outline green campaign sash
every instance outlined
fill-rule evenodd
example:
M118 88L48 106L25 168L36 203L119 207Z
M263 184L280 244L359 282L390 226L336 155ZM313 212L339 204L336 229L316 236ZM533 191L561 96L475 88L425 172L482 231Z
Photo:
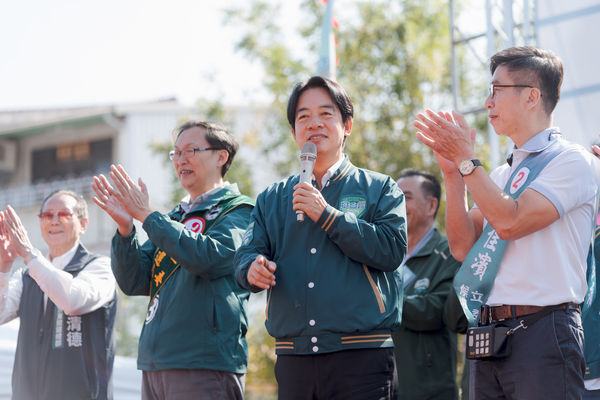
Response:
M252 200L246 196L241 195L233 197L227 197L209 209L188 213L182 220L180 212L171 217L177 219L188 229L198 234L202 234L206 235L212 226L222 217L237 207L243 204L248 204L253 205ZM151 278L149 306L151 305L155 297L165 284L168 279L172 277L180 265L176 260L168 255L162 249L158 248L154 252Z
M455 277L453 285L463 310L471 327L477 323L480 307L486 304L497 274L503 254L507 245L507 241L500 239L491 224L487 223L481 235L469 252ZM553 140L550 144L538 152L531 154L516 167L505 185L504 192L516 199L530 185L549 162L561 152L561 147L558 140Z

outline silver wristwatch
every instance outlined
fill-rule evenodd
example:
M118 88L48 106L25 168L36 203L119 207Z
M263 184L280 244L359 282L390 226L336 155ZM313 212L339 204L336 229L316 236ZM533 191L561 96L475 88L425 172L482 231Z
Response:
M462 176L466 176L471 174L475 169L478 166L482 166L482 163L477 159L467 159L460 162L458 169Z

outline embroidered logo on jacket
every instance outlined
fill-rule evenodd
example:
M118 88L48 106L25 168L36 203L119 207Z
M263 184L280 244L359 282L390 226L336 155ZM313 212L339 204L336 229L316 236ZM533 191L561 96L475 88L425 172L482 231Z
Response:
M159 295L157 294L154 298L152 302L152 303L148 309L147 314L145 321L145 325L151 322L155 316L159 303Z
M202 233L205 226L205 221L203 218L199 217L192 217L183 222L184 226L189 230L196 233Z
M426 291L430 285L430 282L428 278L422 278L424 279L417 280L414 285L414 288L415 292L420 293L422 293Z
M339 205L339 210L345 213L353 213L356 217L360 217L366 208L366 198L361 196L346 196L341 198Z
M222 211L222 207L218 206L215 206L211 208L205 216L206 220L214 220Z
M246 245L251 242L251 241L253 237L253 232L254 222L251 222L246 231L243 237L242 242L243 245Z

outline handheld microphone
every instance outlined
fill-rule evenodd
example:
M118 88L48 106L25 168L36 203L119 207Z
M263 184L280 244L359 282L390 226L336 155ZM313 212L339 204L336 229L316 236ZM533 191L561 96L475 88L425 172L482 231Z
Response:
M315 144L311 142L308 142L303 145L300 156L301 165L300 182L311 182L314 166L317 156L317 149ZM304 212L300 210L296 210L297 222L304 222Z

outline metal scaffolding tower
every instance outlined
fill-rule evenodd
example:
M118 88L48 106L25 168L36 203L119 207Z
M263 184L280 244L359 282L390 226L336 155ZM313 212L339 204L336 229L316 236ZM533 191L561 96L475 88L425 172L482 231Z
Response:
M484 111L483 102L484 90L479 98L466 98L459 81L464 67L465 60L475 60L482 71L488 71L488 61L491 55L504 48L517 45L526 45L535 43L534 36L534 31L535 0L479 0L450 0L450 20L452 45L451 56L451 68L454 108L465 115ZM498 137L494 131L492 126L488 124L491 165L495 168L501 161L501 151ZM486 21L482 31L476 32L467 32L473 21ZM468 14L468 20L461 20L458 14ZM487 74L487 82L491 75Z
M597 50L596 39L600 34L600 0L580 0L574 1L552 0L450 0L450 20L452 44L451 55L451 67L454 108L465 115L484 111L483 99L486 95L485 86L489 80L488 61L491 55L502 48L518 45L535 45L555 52L563 61L565 75L561 91L561 98L554 112L554 122L568 140L587 146L600 140L600 114L597 110L600 99L600 77L597 72L597 67L600 63L600 54ZM500 149L498 137L489 125L490 158L492 167L499 165L509 148Z

